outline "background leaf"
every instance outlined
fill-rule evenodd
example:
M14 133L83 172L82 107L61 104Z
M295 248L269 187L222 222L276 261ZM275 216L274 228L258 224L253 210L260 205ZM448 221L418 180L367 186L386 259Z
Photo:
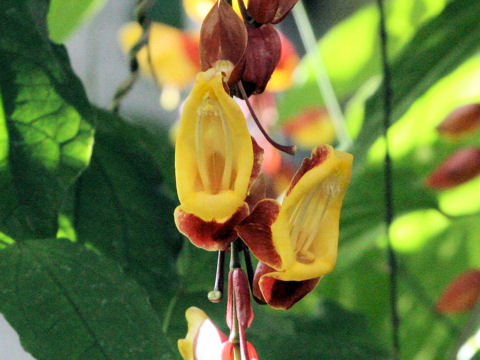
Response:
M49 34L51 40L57 43L61 43L66 40L69 35L80 25L100 10L106 2L106 0L50 0L50 6L47 18Z
M392 107L392 123L398 120L410 107L414 102L439 80L450 73L478 50L480 46L480 24L477 20L480 15L480 3L462 0L456 0L449 3L442 13L420 29L412 40L391 64L393 100ZM366 106L364 123L352 150L356 157L356 167L361 166L369 148L381 133L381 124L383 117L383 101L384 91L382 85L368 101Z
M173 150L165 134L158 131L154 134L144 129L127 123L121 118L101 110L97 110L98 120L95 145L90 166L79 179L71 194L70 209L66 209L76 232L77 241L85 243L117 261L127 273L147 288L156 309L163 313L178 284L176 259L182 243L181 237L174 224L173 213L176 203L172 188L173 184Z
M352 15L329 30L318 43L318 50L321 55L336 94L341 101L345 100L357 91L368 79L380 73L381 69L380 56L380 46L378 40L378 28L379 20L378 9L372 4L362 8ZM409 42L418 28L429 19L437 15L443 9L447 2L446 0L403 0L386 2L387 23L389 54L392 58ZM316 69L315 61L309 62L314 54L309 54L304 59L297 70L297 77L298 84L284 94L281 99L279 109L281 121L287 120L306 107L324 104L314 76Z
M67 188L88 165L93 142L93 127L94 117L81 85L71 70L65 49L48 41L44 20L47 3L43 1L15 1L8 0L0 2L0 12L4 14L0 26L0 74L3 114L0 118L1 141L0 154L0 187L2 194L0 205L0 231L17 239L55 236L57 229L57 214Z
M23 346L39 360L90 359L175 359L179 357L172 350L162 331L161 323L153 310L146 294L136 283L126 277L114 263L66 240L52 240L20 242L0 251L0 310L19 333Z

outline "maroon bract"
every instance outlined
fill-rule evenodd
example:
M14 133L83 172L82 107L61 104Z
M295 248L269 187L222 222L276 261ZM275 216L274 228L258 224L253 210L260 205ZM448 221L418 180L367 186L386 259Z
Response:
M443 313L453 313L464 312L472 309L477 302L480 296L480 270L469 270L460 275L451 282L445 289L443 294L436 304L436 311Z
M202 72L209 69L219 60L227 60L235 65L239 63L243 56L247 46L247 31L243 22L229 5L224 1L220 1L214 5L206 17L202 24L200 35L200 59Z
M299 0L250 0L248 4L247 11L250 16L258 23L265 24L269 23L276 24L283 20L288 14L294 6Z
M255 273L254 282L253 294L259 303L265 303L274 308L287 310L313 290L321 278L310 279L301 281L284 281L268 275L271 273L275 273L276 270L263 263L259 262Z
M450 137L457 138L472 132L480 127L480 104L469 104L467 105L461 106L452 111L445 119L444 121L437 126L437 131L441 134Z
M259 94L263 92L272 74L279 62L281 53L281 42L279 34L272 25L262 25L261 27L255 28L248 28L248 44L242 62L232 73L232 79L238 77L242 82L247 96L254 94ZM237 95L240 92L236 91Z
M474 147L467 147L456 152L439 165L425 181L427 186L434 189L446 189L454 187L464 183L472 179L480 174L480 148Z

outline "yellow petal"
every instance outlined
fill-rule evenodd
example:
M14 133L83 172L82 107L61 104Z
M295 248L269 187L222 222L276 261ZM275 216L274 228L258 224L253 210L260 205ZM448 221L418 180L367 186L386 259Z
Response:
M336 262L339 230L339 221L342 202L350 179L351 169L353 158L350 154L334 150L328 144L314 150L312 158L306 160L293 180L289 191L283 202L277 219L272 226L272 232L274 245L281 257L284 266L274 277L278 279L287 281L292 280L298 281L320 277L332 270Z
M184 360L194 360L194 341L200 327L204 321L208 319L208 316L201 309L194 307L190 307L185 313L188 325L188 330L185 339L179 339L177 343L179 351Z
M176 142L175 157L175 165L177 192L183 211L195 215L205 221L217 221L222 222L231 217L243 203L246 196L253 165L253 147L244 116L239 106L224 90L221 72L212 69L198 74L194 87L184 106L181 118Z

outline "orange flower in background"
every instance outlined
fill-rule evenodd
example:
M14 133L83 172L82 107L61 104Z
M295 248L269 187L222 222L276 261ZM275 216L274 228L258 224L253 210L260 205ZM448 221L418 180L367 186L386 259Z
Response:
M137 57L142 73L151 77L153 70L160 86L170 86L183 89L191 84L200 68L199 66L198 47L198 36L160 23L152 23L150 31L149 45L151 57L152 67L150 65L148 59L148 53L145 46L138 52ZM139 40L142 33L142 27L137 23L128 23L121 29L119 34L121 46L125 52L128 52L135 44Z
M336 138L335 130L331 120L325 108L317 107L313 107L304 110L297 116L287 120L284 131L292 140L295 143L301 147L307 149L312 149L320 143L324 143L331 144Z
M250 215L236 227L240 236L260 262L257 272L255 296L274 307L288 308L312 290L320 278L332 270L336 261L338 241L340 212L344 195L349 183L353 158L350 154L334 150L330 145L323 145L314 150L311 157L304 161L292 180L286 195L281 206L276 200L266 199L258 202Z

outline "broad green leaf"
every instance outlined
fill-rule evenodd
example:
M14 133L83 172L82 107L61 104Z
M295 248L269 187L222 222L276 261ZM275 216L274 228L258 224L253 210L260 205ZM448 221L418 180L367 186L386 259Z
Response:
M161 323L152 307L144 290L135 282L126 277L116 264L87 250L82 246L62 239L22 241L0 251L0 311L19 334L23 347L38 360L92 359L160 359L178 359L162 330Z
M49 34L51 40L57 43L63 43L68 37L75 29L89 18L95 14L103 7L107 0L50 0L50 5L47 18Z
M324 303L318 306L318 302L315 307L316 315L296 313L272 310L265 306L253 305L255 316L251 326L247 332L248 341L252 343L256 350L260 359L289 359L293 358L304 359L346 360L351 359L388 359L372 334L369 326L362 316L349 312L333 303ZM187 330L185 315L185 310L191 306L195 306L205 311L219 329L228 335L229 331L225 323L226 300L219 304L213 304L208 301L204 293L196 292L185 292L180 294L172 314L172 319L168 334L172 342L185 337Z
M392 109L392 122L397 121L410 107L414 102L439 80L451 72L477 51L480 47L480 24L478 20L480 13L480 2L474 2L462 0L456 0L449 3L441 14L429 22L418 31L412 40L394 60L391 64L393 98ZM368 150L373 143L382 133L383 105L384 90L382 85L367 102L365 114L365 121L352 151L356 156L356 166L358 167L362 164Z
M380 53L378 34L379 15L375 3L361 9L345 20L333 27L319 42L318 48L337 96L342 100L349 96L358 90L364 82L374 75L381 72ZM387 24L387 29L389 36L389 54L394 57L398 52L412 37L421 24L441 11L446 4L447 0L394 0L386 2ZM286 93L280 104L280 115L282 121L309 106L323 104L323 100L316 83L314 72L317 68L315 60L311 61L311 54L302 61L297 71L298 84Z
M71 222L76 230L76 241L89 244L104 254L116 260L125 270L149 291L156 310L163 311L178 284L176 265L176 259L182 243L181 237L175 227L173 213L176 203L168 186L173 178L173 152L165 133L152 134L144 129L127 123L122 118L98 109L97 114L98 120L95 144L90 167L82 174L72 192L69 213Z
M3 16L0 25L0 89L2 101L0 115L0 190L2 194L0 205L0 231L16 239L53 237L57 230L57 213L67 189L88 165L93 143L93 125L94 117L81 84L71 70L65 49L48 41L44 24L47 3L43 1L5 0L0 3L0 12Z

